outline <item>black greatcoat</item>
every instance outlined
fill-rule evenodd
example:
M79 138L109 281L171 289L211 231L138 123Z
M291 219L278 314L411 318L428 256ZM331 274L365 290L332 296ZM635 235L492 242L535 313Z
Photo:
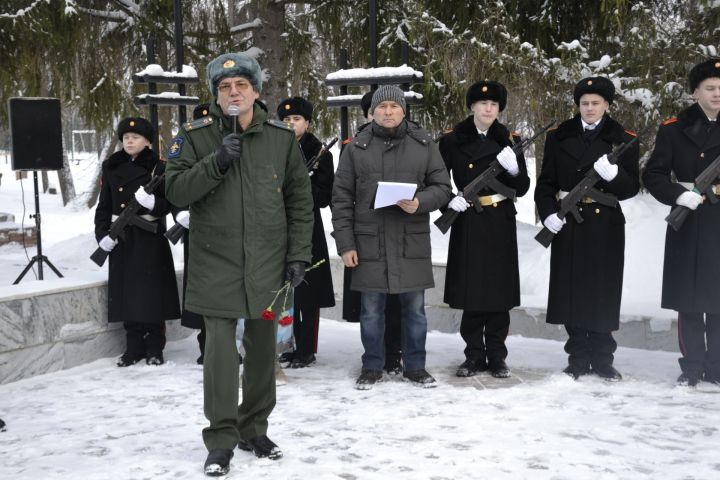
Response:
M668 226L666 236L662 296L662 307L684 312L720 313L720 282L717 277L720 270L720 203L712 204L706 201L690 214L678 233ZM695 178L720 154L720 122L716 121L714 127L697 103L679 114L676 121L672 120L666 122L659 128L654 150L647 164L643 177L644 183L648 190L659 202L674 207L678 196L687 190L684 186L671 181L671 172L679 182L694 183Z
M164 217L170 212L170 204L165 198L164 182L155 190L155 205L152 211L142 208L138 211L138 215L149 214L158 218L158 233L152 233L131 225L125 229L125 240L121 239L109 255L108 302L108 322L158 323L180 317L178 293L172 256L167 239L163 235L166 230ZM133 198L136 190L150 181L152 174L159 175L164 172L165 166L156 153L147 148L133 160L123 149L115 153L102 164L102 185L95 216L95 236L98 241L107 235L113 215L118 215Z
M571 215L566 216L567 223L552 241L547 323L563 324L596 332L607 333L618 329L624 265L625 219L620 206L609 207L596 203L579 203L579 211L584 221L579 225ZM559 203L556 196L559 191L570 191L582 178L600 156L611 152L613 146L630 141L634 136L606 114L589 144L582 138L583 128L579 114L547 134L541 173L535 191L535 201L541 220L558 211ZM618 161L618 174L610 183L600 179L595 188L624 200L635 196L639 189L639 147L636 143Z
M452 225L448 253L444 295L444 301L453 308L477 312L500 312L507 311L520 304L520 291L516 226L515 222L516 210L513 200L505 200L494 205L483 207L483 212L479 213L472 207L460 214ZM512 136L506 127L496 120L489 128L486 140L478 133L473 120L473 116L469 116L440 139L439 148L447 169L452 175L456 187L460 190L485 170L503 148L521 140L518 136ZM517 157L520 173L514 177L505 172L497 177L500 182L514 189L519 197L528 191L530 182L524 157L521 152ZM491 190L481 190L479 196L491 195L497 193Z
M308 272L305 277L305 281L295 288L295 303L302 308L326 308L335 306L335 300L326 238L320 210L330 205L334 176L334 168L332 154L326 151L320 159L314 172L310 178L313 201L313 207L314 221L312 237L312 265L324 258L325 263ZM313 158L322 148L322 144L312 133L305 133L300 139L300 145L306 160Z

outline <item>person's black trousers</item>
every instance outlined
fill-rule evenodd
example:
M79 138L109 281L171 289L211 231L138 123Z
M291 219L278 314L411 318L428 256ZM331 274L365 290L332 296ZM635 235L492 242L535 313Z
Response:
M509 330L510 320L509 312L480 312L464 311L461 320L460 330L461 336L467 345L464 351L466 359L476 362L495 360L505 360L508 353L505 343Z

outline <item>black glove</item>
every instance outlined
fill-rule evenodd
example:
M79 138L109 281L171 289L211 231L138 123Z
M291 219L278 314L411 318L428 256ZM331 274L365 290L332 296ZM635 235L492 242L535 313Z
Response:
M305 262L291 262L287 264L285 280L290 282L292 288L297 287L303 280L305 276Z
M229 134L223 138L223 142L216 152L215 160L218 167L222 173L227 171L233 161L240 161L242 150L242 143L243 139L240 134Z

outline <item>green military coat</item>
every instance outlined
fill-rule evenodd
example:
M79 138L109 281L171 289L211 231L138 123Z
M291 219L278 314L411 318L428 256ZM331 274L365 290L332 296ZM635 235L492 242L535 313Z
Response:
M299 147L292 130L277 122L267 120L267 111L260 102L256 102L250 126L244 131L241 161L233 163L223 175L215 163L215 153L225 135L232 133L231 121L214 102L211 106L209 116L184 125L170 147L166 172L166 195L174 205L190 205L190 249L185 308L204 315L232 318L259 318L283 284L286 264L293 261L310 262L313 221L313 203L309 178ZM274 307L275 314L279 314L283 298ZM287 305L292 305L291 295Z

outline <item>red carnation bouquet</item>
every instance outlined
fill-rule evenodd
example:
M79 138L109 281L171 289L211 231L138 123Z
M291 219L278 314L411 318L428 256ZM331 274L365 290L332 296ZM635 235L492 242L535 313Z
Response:
M261 313L261 318L265 320L275 320L275 315L273 308L280 295L284 293L281 314L278 322L280 326L286 326L291 325L293 321L293 317L287 305L288 296L292 288L289 281L285 281L282 287L277 291L275 296L270 305ZM321 260L309 267L306 271L307 272L326 262L326 258Z

